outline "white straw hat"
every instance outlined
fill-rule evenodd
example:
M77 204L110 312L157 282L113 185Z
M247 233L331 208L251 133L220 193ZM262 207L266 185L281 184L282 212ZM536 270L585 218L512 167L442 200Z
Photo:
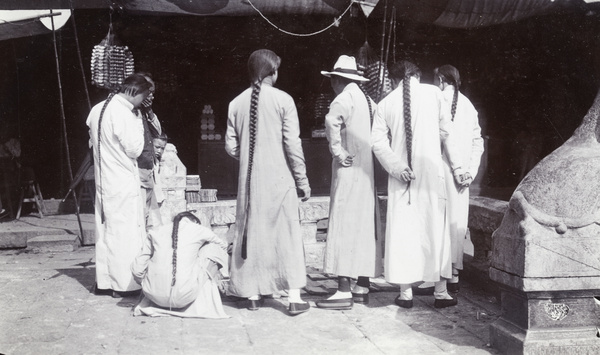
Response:
M354 57L345 55L341 55L335 63L333 71L329 72L325 71L321 71L321 74L327 77L331 77L331 75L336 75L357 81L369 81L369 79L362 77L363 73L357 69L356 61Z

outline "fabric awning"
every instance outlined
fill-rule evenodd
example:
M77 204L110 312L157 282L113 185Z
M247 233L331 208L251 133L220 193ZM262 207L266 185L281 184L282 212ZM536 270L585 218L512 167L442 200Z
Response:
M529 17L547 13L560 6L559 1L545 0L442 0L395 0L394 4L397 8L398 16L407 17L417 22L428 23L444 27L459 28L470 28L487 26L517 21Z
M301 15L340 16L354 2L358 7L362 3L377 3L373 13L381 16L383 12L382 8L387 5L388 9L395 7L398 16L411 21L455 28L473 28L517 21L528 17L546 14L561 9L573 9L580 11L597 10L600 5L599 0L449 0L369 0L365 1L355 0L116 0L112 1L100 0L3 0L0 4L0 10L64 8L70 8L72 3L74 9L108 9L113 3L126 11L159 15L238 16L258 16L259 12L264 15Z
M61 9L59 10L0 10L0 40L30 36L47 33L53 28L58 30L67 22L71 15L71 11L67 9Z

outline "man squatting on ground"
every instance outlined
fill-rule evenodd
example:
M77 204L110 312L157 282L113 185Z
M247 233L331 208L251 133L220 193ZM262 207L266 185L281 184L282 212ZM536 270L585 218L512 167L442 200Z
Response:
M204 318L228 318L223 308L219 290L224 291L222 283L222 271L227 272L228 264L227 244L209 228L201 225L199 220L192 212L186 211L176 215L173 222L152 228L144 241L143 248L130 267L136 281L143 287L143 298L134 309L134 316L144 315L151 316L170 316Z

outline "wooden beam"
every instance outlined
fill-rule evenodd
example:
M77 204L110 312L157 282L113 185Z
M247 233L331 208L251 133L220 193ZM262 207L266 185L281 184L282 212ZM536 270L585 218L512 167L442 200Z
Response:
M258 14L247 0L224 1L194 0L72 0L74 9L109 9L113 2L125 10L138 13L159 14L181 14L207 16L254 16ZM267 15L276 14L314 15L336 16L349 6L349 0L251 0L253 4L263 13ZM71 9L71 0L0 0L0 10L29 10L52 9Z
M32 10L55 9L71 9L71 1L67 0L2 0L0 3L0 10ZM107 9L110 7L111 1L109 0L72 0L73 8L76 9Z

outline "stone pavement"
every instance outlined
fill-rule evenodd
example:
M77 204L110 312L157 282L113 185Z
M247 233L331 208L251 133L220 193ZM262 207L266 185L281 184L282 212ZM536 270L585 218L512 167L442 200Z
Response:
M97 296L89 292L94 282L94 246L86 246L69 251L41 252L30 249L16 249L0 250L0 353L8 355L35 354L343 354L498 354L489 347L489 325L499 317L500 309L497 299L473 285L462 282L458 306L444 309L433 309L433 296L415 296L415 308L401 309L392 303L397 294L395 287L377 279L368 305L356 304L352 310L342 311L323 310L314 307L314 302L322 297L319 293L335 288L335 280L312 268L307 271L309 284L303 297L313 305L309 312L293 317L288 316L286 298L267 299L263 308L255 312L247 311L245 302L224 296L225 310L232 318L218 320L167 318L133 317L131 312L137 298L115 299L109 296Z
M11 219L4 219L0 221L0 249L20 248L39 249L46 247L52 250L62 249L63 250L72 250L81 244L80 237L82 234L79 225L79 220L81 221L81 228L83 231L83 245L93 245L95 241L95 230L94 214L88 213L82 213L79 218L74 214L64 214L46 215L41 219L37 214L33 214L22 216L19 220Z

